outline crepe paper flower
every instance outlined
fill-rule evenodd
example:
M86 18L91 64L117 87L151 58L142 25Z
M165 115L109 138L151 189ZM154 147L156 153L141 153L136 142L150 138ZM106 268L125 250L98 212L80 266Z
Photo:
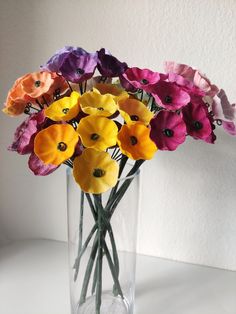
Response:
M54 124L45 129L41 130L36 136L34 142L34 151L37 156L46 164L50 164L58 166L59 165L68 159L73 155L76 145L78 141L78 134L71 125L67 124Z
M225 131L231 135L236 136L236 124L233 122L222 121L222 125Z
M201 139L203 140L208 138L212 132L212 128L211 123L205 108L201 104L195 103L190 103L185 107L184 107L182 111L183 115L183 118L186 124L188 134L195 138L196 139Z
M226 94L224 90L221 89L217 95L217 96L213 98L212 109L214 116L215 119L218 119L230 122L231 121L235 121L236 119L236 105L234 104L230 104L230 103Z
M58 167L58 166L53 165L49 164L45 164L33 153L29 156L28 165L31 171L37 176L45 176L50 174L59 168Z
M160 81L154 86L153 87L151 93L158 105L168 110L177 110L183 107L189 103L190 101L190 95L181 88L174 83L172 83L164 81Z
M71 52L65 59L61 67L60 66L60 71L64 78L74 83L80 83L92 77L95 71L97 64L97 54L95 53L88 53L81 55L79 55L73 52Z
M212 97L213 97L217 94L219 90L217 86L213 84L211 84L210 80L198 70L194 69L191 67L187 65L183 64L179 64L175 62L172 62L168 61L170 62L165 62L165 71L168 73L174 73L180 75L186 79L190 80L197 87L208 95Z
M54 75L53 78L54 81L49 90L46 94L50 96L50 102L56 99L66 94L65 93L70 89L68 84L64 77L60 75Z
M129 68L123 73L123 77L133 86L138 89L141 89L147 91L149 90L150 86L156 84L160 79L160 75L158 72L154 72L148 69L141 69L137 67L132 67L134 68Z
M89 114L100 116L104 116L107 117L113 115L118 109L118 107L112 96L113 95L108 94L102 95L97 92L93 91L92 92L88 92L83 94L80 98L80 101L79 99L81 109L84 113Z
M27 105L27 102L21 101L23 102L17 102L8 99L7 102L2 110L4 113L8 115L13 117L16 116L20 115L24 112Z
M60 69L63 63L70 53L74 52L78 56L87 54L87 52L83 49L79 47L67 46L64 47L56 52L47 62L46 64L41 66L41 69L44 70L54 72L60 72Z
M196 70L189 66L184 64L180 64L172 61L168 61L164 62L164 69L166 73L174 73L179 75L188 80L193 81L194 75Z
M14 136L14 140L12 144L8 147L8 150L17 152L18 153L22 155L31 153L33 151L34 143L34 136L38 131L45 120L45 116L43 111L40 112L35 114L33 114L30 116L18 126L15 132Z
M97 64L98 69L102 76L107 77L117 77L121 75L127 68L128 67L126 63L125 62L121 62L115 57L110 54L110 52L109 52L103 48L98 51L98 66Z
M186 137L186 125L181 116L176 113L162 110L152 119L150 123L151 127L150 138L156 143L157 147L161 150L167 150L171 151L175 150L178 146L184 142Z
M45 109L45 115L49 118L54 121L67 121L71 120L77 116L80 110L79 102L80 94L77 92L73 91L69 97L64 97L52 103L49 107Z
M79 185L83 191L87 193L99 194L105 192L116 185L118 177L119 167L118 163L110 157L109 153L98 151L92 148L86 148L80 156L76 157L73 163L73 173L75 180Z
M114 84L110 84L98 83L93 87L100 92L100 94L104 95L105 94L110 94L112 95L114 100L117 102L124 100L129 98L129 94L123 89L119 88Z
M140 122L136 122L128 125L124 124L118 134L118 144L122 153L130 158L134 160L140 160L138 159L148 160L152 158L157 149L156 145L154 143L150 138L150 129Z
M37 72L31 73L25 77L22 81L22 88L25 94L31 98L35 99L39 97L48 92L54 81L50 72L49 72L43 71L45 72Z
M121 86L127 91L131 93L137 93L138 89L136 88L131 84L130 84L128 80L124 78L125 77L121 75L119 78Z
M128 123L131 121L139 121L147 125L148 125L150 121L153 117L153 113L140 101L136 99L129 98L118 103L120 110L128 114L128 118L127 120L127 115L123 116L127 124Z
M77 131L78 132L82 142L85 147L93 148L99 150L105 150L110 147L116 145L117 140L118 128L115 122L105 117L91 115L91 116L86 117L81 120L78 126Z

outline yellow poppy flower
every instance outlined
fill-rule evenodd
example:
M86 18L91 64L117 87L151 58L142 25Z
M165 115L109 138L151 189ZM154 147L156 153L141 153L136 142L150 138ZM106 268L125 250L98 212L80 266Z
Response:
M81 120L78 126L77 131L79 133L83 146L93 148L99 150L104 150L109 147L116 145L117 140L118 128L115 122L105 117L91 115L86 117Z
M81 155L75 158L73 165L73 174L76 181L80 186L83 191L87 193L99 194L105 192L112 187L117 183L119 168L118 163L111 158L109 154L105 152L101 152L91 148L86 148Z
M37 156L41 160L46 164L59 165L68 159L73 155L76 145L78 141L78 134L71 125L67 124L54 124L45 129L44 129L37 134L34 141L34 151Z
M80 100L79 100L82 111L88 114L107 117L113 115L118 109L118 107L112 96L113 95L108 94L102 95L95 91L91 91L93 92L88 92L83 94L80 98Z
M95 89L99 91L101 95L107 94L111 94L113 98L116 102L129 98L129 94L124 90L120 88L119 88L114 84L110 84L98 83L95 85Z
M139 122L123 125L121 129L118 134L118 144L123 154L124 154L130 158L136 160L142 159L147 160L152 158L154 154L157 150L155 143L150 139L150 129L142 123Z
M130 98L119 102L118 104L120 109L120 112L126 123L130 123L130 121L139 121L147 125L149 124L151 119L152 119L154 114L145 106L145 104L140 101L136 99L132 99Z
M54 102L47 108L46 107L45 113L46 117L47 117L54 121L68 121L76 117L78 114L80 110L79 101L80 95L77 91L73 91L69 97L64 97Z

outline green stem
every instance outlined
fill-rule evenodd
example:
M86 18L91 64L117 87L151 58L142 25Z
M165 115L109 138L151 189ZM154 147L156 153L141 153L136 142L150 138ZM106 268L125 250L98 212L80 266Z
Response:
M98 248L97 267L97 273L96 296L96 314L100 314L101 303L102 291L102 272L103 252L103 248L102 244L103 236L102 214L101 215L102 207L100 195L94 195L94 197L97 201L96 203L98 204L99 202L99 206L97 206L98 220Z

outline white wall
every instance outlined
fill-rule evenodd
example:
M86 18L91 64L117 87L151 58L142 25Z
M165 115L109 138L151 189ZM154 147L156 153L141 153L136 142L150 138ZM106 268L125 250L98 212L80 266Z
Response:
M0 98L2 103L8 90L17 77L27 72L35 70L59 48L67 44L78 45L92 51L103 46L110 49L114 54L130 64L162 71L162 61L170 59L190 64L204 70L213 81L220 86L224 87L232 101L236 99L236 61L236 2L232 0L118 0L39 0L9 0L0 2L0 34L1 50L0 71L1 75ZM155 159L144 164L142 208L139 242L140 253L160 256L179 260L236 270L236 148L236 139L217 131L218 141L214 146L190 139L174 153L158 152ZM66 218L65 177L62 169L46 178L35 178L27 169L27 159L6 151L5 147L10 143L15 126L19 123L19 119L13 119L0 115L0 198L1 202L0 217L1 232L11 238L42 237L62 240L66 239Z

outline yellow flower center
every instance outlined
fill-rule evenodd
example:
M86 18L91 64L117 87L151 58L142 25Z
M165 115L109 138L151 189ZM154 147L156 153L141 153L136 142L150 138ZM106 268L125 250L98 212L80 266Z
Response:
M133 144L133 146L137 144L138 142L137 138L134 136L130 136L130 141L132 146Z
M104 176L105 175L105 171L104 170L99 168L95 168L93 172L93 176L99 178Z
M64 151L67 149L67 144L63 142L59 142L57 146L57 148L58 150L63 152Z
M96 133L91 134L91 138L90 136L91 140L95 141L99 139L100 135Z

